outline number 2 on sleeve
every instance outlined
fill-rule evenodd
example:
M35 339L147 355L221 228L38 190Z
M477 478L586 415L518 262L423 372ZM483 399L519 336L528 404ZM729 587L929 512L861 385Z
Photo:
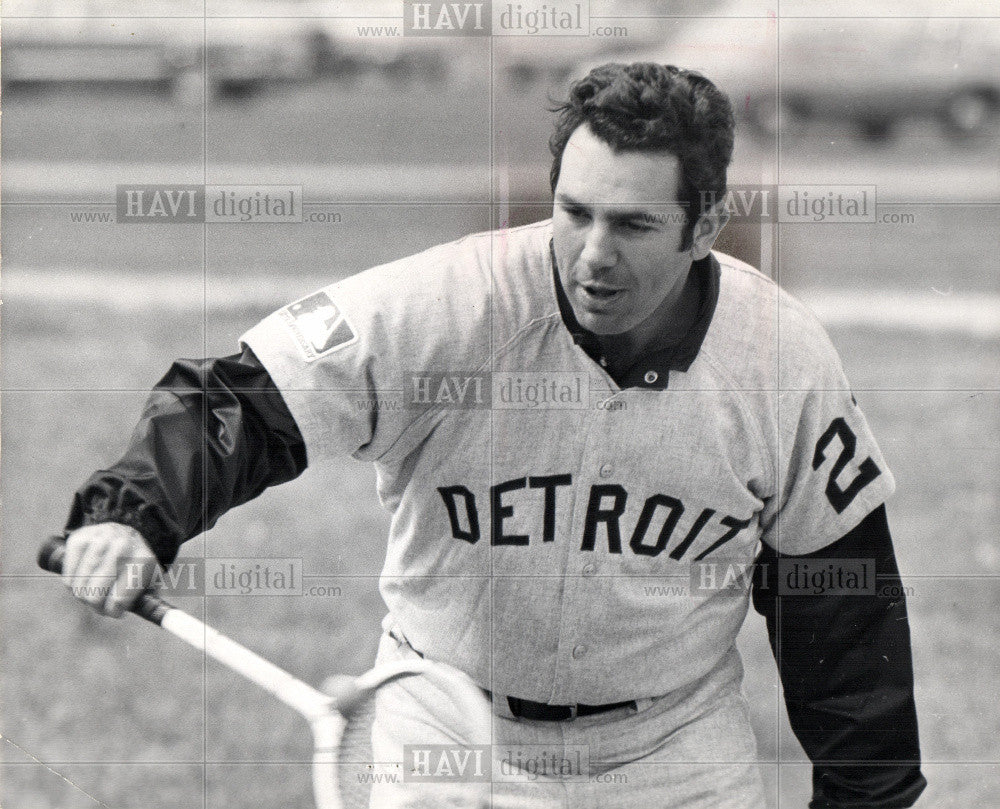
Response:
M860 463L858 473L846 488L841 488L837 479L846 466L854 457L858 441L854 433L842 417L836 417L817 442L812 465L813 470L819 469L826 459L825 451L835 435L839 437L842 447L841 451L830 471L825 491L827 497L831 505L838 514L842 513L850 504L861 490L880 475L881 471L870 456Z

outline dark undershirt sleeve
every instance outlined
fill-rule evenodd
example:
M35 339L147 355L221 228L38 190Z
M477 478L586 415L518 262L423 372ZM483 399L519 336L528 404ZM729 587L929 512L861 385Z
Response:
M142 534L162 565L172 562L183 542L212 527L227 510L255 498L266 488L296 478L307 466L305 443L294 420L268 372L248 347L240 355L200 360L177 360L153 389L123 457L109 469L96 471L75 494L66 530L103 522L119 522L132 526Z
M905 601L883 504L837 542L811 554L793 557L779 554L766 545L758 558L753 593L754 608L765 617L771 646L778 665L791 727L813 764L813 796L809 809L894 809L912 806L927 784L921 773L909 627ZM873 560L876 593L867 595L787 593L779 587L794 565L812 559L822 559L824 569L831 560Z

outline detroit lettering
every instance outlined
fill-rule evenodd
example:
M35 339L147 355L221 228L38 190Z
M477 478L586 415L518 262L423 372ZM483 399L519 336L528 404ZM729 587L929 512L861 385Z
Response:
M657 557L670 546L673 535L686 509L680 499L661 493L651 495L640 504L630 503L628 490L618 484L593 484L590 488L580 545L580 551L597 551L601 534L600 549L613 554L622 554L625 544L633 555ZM527 546L534 542L554 542L556 535L556 505L560 490L573 485L572 474L562 474L516 478L490 486L488 497L488 528L491 546ZM717 514L716 509L704 508L668 553L670 558L680 561L694 547L698 554L692 559L697 562L720 548L749 526L752 520ZM480 515L480 502L466 485L456 484L437 488L444 503L453 538L473 544L483 537ZM543 517L538 533L509 534L503 524L514 516L514 507L504 496L523 489L543 500ZM623 530L629 520L623 520L627 513L634 522L630 533Z

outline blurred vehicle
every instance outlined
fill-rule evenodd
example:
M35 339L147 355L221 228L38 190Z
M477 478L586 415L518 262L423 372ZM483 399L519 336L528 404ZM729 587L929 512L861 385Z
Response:
M302 0L300 7L309 9L331 44L329 72L342 75L371 70L377 71L398 82L441 81L461 81L464 72L489 67L498 84L518 90L540 85L562 85L580 61L599 53L613 54L627 48L650 47L661 40L654 26L643 25L641 21L605 27L605 36L547 36L542 32L512 36L494 35L492 39L467 37L403 36L402 4L397 0L368 0L363 5L349 0L332 15L328 0ZM615 11L624 15L656 12L647 0L618 0ZM505 4L493 5L493 12L503 11ZM678 0L691 6L696 0ZM358 11L359 16L349 16L348 12Z
M981 135L996 127L1000 104L1000 26L973 19L912 18L903 20L790 20L782 23L780 51L780 95L763 94L751 99L753 122L765 135L775 132L780 124L796 131L813 118L846 119L854 123L865 140L887 141L900 121L914 117L937 120L948 136L961 140Z
M250 94L268 83L307 79L314 74L317 50L325 45L311 21L291 15L298 5L267 3L268 17L255 8L255 16L235 18L247 14L247 5L211 6L218 18L120 17L121 5L100 0L21 0L16 5L17 17L8 4L3 25L2 79L5 86L16 84L141 84L165 88L181 103L200 103L204 90L210 98L228 94Z
M560 86L575 77L572 72L582 58L604 61L614 61L624 48L621 40L580 37L519 36L499 38L495 46L496 70L503 83L516 90L523 90L533 85Z
M966 141L997 130L1000 111L1000 20L957 18L781 18L780 27L774 19L738 19L734 17L703 18L678 28L665 46L629 54L629 60L669 63L701 71L732 98L738 119L763 138L799 134L817 121L845 122L853 125L864 140L886 142L905 119L918 118L936 121L950 138ZM580 73L601 62L592 59L577 68Z
M381 72L394 81L403 83L411 81L442 81L450 77L456 66L449 58L449 50L468 50L475 45L464 38L404 37L402 33L402 22L397 11L395 16L357 18L343 17L328 17L315 19L317 37L324 37L329 43L321 70L326 73L349 77L369 71Z

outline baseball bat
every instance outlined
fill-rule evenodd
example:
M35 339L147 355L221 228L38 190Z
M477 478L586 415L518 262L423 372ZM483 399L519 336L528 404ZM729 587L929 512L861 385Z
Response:
M305 683L284 670L180 609L174 607L154 593L147 591L138 598L129 611L158 626L264 689L285 704L294 709L310 723L314 739L313 785L317 809L342 809L339 783L335 765L338 746L347 722L335 709L335 700ZM48 537L39 550L37 561L41 569L58 574L62 573L65 550L65 535Z
M258 685L309 719L327 714L330 698L184 611L173 606L154 593L147 591L138 598L129 611L162 628ZM53 535L39 548L38 563L41 568L61 575L65 551L65 538Z

